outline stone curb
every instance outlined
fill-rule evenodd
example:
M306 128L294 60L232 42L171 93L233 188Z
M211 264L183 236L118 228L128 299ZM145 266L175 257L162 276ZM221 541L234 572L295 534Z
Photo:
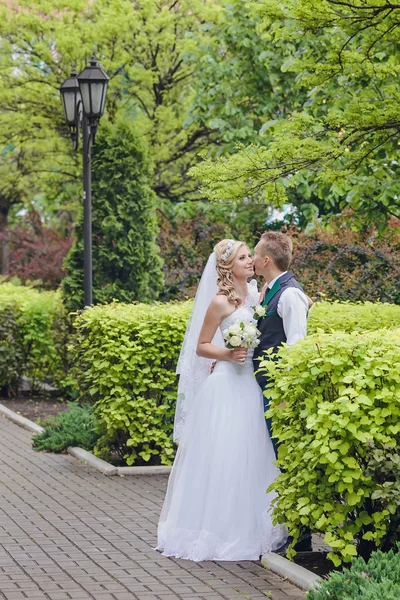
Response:
M172 468L171 466L159 465L160 466L136 467L117 467L117 474L121 476L128 475L150 475L148 474L154 475L169 474Z
M295 564L284 557L272 552L262 556L261 561L262 565L276 574L286 579L301 589L307 591L314 588L324 580L321 577L299 565Z
M70 447L66 449L69 454L99 471L108 476L117 475L121 476L130 475L151 475L168 474L171 470L170 466L129 467L117 467L95 456L91 453L79 447ZM16 424L26 429L35 433L40 433L45 429L37 424L7 408L6 406L0 404L0 413Z
M111 464L95 456L91 453L79 447L68 447L67 450L68 453L81 461L86 463L104 474L108 476L117 474L118 468Z
M26 429L35 433L41 433L43 430L43 428L37 424L7 408L4 405L0 404L0 413L7 417L11 421Z

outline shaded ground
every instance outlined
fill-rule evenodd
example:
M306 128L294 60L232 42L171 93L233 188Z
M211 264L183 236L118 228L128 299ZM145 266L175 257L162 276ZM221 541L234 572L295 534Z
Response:
M327 552L321 551L315 551L313 552L308 552L298 553L293 561L297 564L322 577L326 578L331 571L338 570L334 565L327 557ZM314 539L317 537L313 535Z
M47 417L56 415L60 413L68 410L67 404L58 398L44 397L35 398L30 396L21 394L18 398L8 398L0 397L0 403L17 413L37 423L42 424Z

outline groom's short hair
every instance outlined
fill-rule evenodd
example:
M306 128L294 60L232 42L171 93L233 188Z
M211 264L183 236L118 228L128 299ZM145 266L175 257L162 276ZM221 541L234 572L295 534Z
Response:
M278 269L282 271L287 271L292 260L292 252L293 246L291 238L287 235L280 232L272 231L268 231L263 233L260 240L261 252L263 256L269 256L273 261Z

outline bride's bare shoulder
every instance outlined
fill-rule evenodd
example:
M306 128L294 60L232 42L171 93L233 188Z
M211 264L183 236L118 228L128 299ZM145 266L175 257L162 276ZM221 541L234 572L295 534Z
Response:
M235 309L234 305L231 303L225 295L220 294L215 296L210 305L209 310L215 313L219 316L224 317L233 312Z

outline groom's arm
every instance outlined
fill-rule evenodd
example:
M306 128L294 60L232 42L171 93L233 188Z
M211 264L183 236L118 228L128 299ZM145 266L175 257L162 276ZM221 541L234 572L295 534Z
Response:
M283 326L287 340L287 345L292 345L306 336L307 332L307 326L308 302L307 297L302 291L293 287L285 289L281 296L278 304L277 311L283 322Z

